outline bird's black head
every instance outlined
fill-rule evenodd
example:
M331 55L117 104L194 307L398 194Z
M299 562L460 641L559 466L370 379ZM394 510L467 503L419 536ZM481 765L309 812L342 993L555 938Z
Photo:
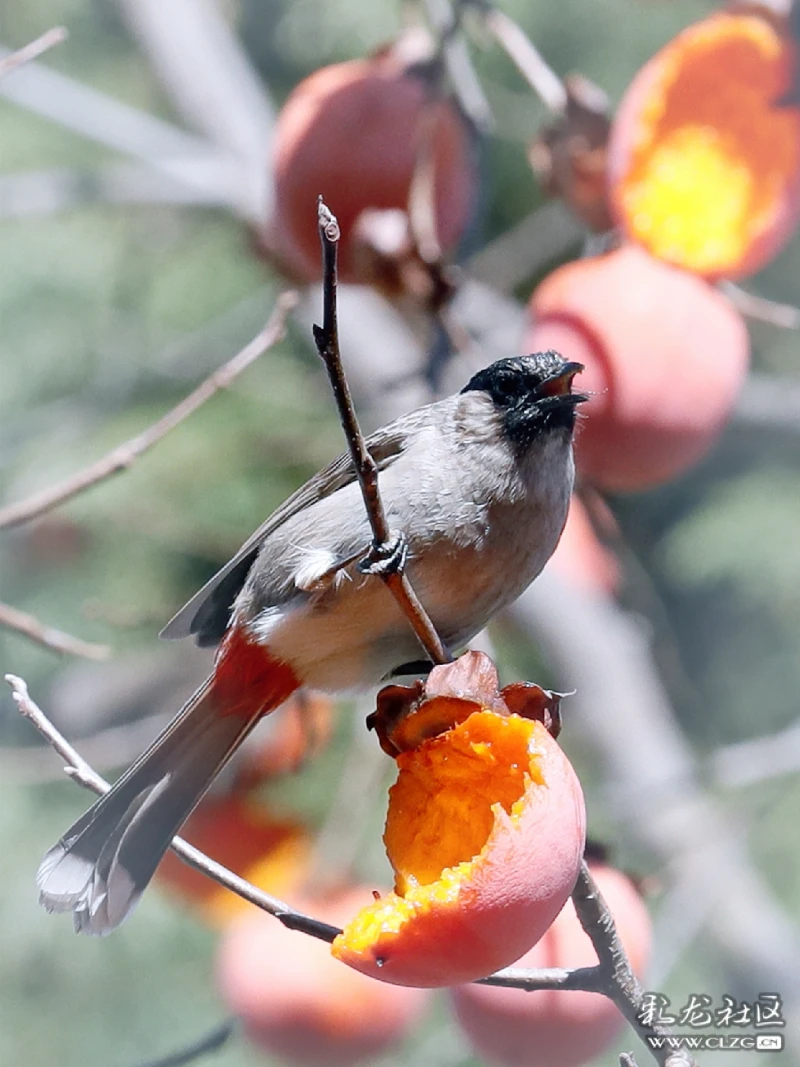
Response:
M511 442L520 447L527 447L542 431L561 428L571 432L574 427L576 406L589 398L585 394L571 392L572 380L583 368L582 364L566 361L554 350L497 361L474 375L461 392L481 390L487 392L503 418L504 427Z

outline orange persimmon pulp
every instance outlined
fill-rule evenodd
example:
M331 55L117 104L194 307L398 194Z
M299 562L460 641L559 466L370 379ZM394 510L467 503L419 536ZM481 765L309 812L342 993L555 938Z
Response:
M633 83L621 108L610 145L612 194L626 230L655 256L700 274L714 276L749 273L783 241L790 231L800 169L800 125L798 108L775 105L791 83L794 49L764 17L747 14L717 14L687 29L656 56ZM626 157L620 172L619 157Z
M391 790L384 840L395 873L395 891L360 912L336 941L357 952L373 943L378 935L397 932L416 911L440 904L453 904L488 842L501 809L514 820L530 783L543 784L536 741L542 724L515 716L503 717L492 711L477 711L447 733L425 741L418 749L398 755L399 778Z
M534 774L540 782L535 752L529 752L533 723L515 716L504 718L491 711L475 712L461 724L412 752L398 756L399 778L391 790L384 841L395 872L395 891L403 896L416 886L426 886L437 881L445 869L456 867L480 854L494 825L496 804L510 814Z

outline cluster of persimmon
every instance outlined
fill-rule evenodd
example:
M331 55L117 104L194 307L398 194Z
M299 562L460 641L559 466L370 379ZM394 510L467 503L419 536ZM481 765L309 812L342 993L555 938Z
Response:
M317 917L344 928L331 947L289 932L272 918L248 911L229 924L232 898L204 885L201 907L207 917L227 919L219 961L219 988L256 1043L293 1063L351 1063L380 1053L405 1036L419 1017L430 988L445 987L463 1031L486 1062L507 1067L578 1067L611 1043L623 1021L611 1001L591 992L525 993L472 984L502 967L581 967L596 960L569 900L585 848L585 810L580 783L554 736L558 697L529 683L500 687L489 659L471 652L414 687L387 686L372 720L384 749L398 764L383 836L395 883L380 894L364 886L294 900ZM577 470L586 486L614 492L644 490L681 474L705 455L727 423L749 363L746 325L716 283L753 274L775 256L791 234L800 213L800 99L797 46L787 19L755 3L740 3L688 27L653 57L635 77L613 118L585 80L568 80L564 114L533 148L530 159L548 191L562 196L588 228L608 233L606 252L563 265L541 281L530 298L526 350L554 349L585 366L580 387L591 393L577 441ZM479 201L473 130L446 92L440 56L412 33L372 56L324 68L301 82L280 112L275 139L275 210L263 241L286 274L304 283L319 280L321 269L314 205L322 193L340 223L340 280L373 286L393 299L410 296L432 311L450 283L441 267L456 255ZM267 819L246 790L204 801L186 835L259 885L279 893L301 885L308 869L309 831L291 821ZM577 501L552 566L607 596L620 581L616 559L595 537L599 496L590 517ZM631 881L603 863L592 869L636 971L646 966L650 934L647 912ZM185 894L188 878L165 862L161 878Z
M613 250L563 265L536 287L529 304L528 350L552 347L586 365L581 385L593 395L582 414L576 461L583 482L611 492L642 491L681 474L706 455L728 421L748 367L750 340L741 315L715 286L719 280L745 277L765 265L790 238L800 213L800 99L797 44L789 18L755 2L741 2L687 27L637 73L612 118L604 95L577 75L567 79L564 112L531 149L531 162L547 192L560 194L589 229L608 231ZM409 296L431 310L451 293L442 273L431 277L424 239L431 238L438 257L452 258L472 221L479 198L472 128L446 90L441 63L427 39L413 31L371 57L325 67L300 83L280 112L275 139L275 206L268 239L272 254L288 273L305 282L319 279L321 268L313 205L322 192L341 222L340 278L373 286L392 297ZM603 553L584 529L566 543L586 544L588 573ZM615 588L600 568L594 585Z
M747 370L749 355L748 333L740 315L714 286L718 280L746 277L767 264L793 234L800 211L800 99L798 92L798 45L789 19L758 3L733 4L684 30L641 68L626 92L601 146L576 136L577 118L562 125L561 155L550 157L560 163L561 190L582 217L606 219L614 225L621 245L607 254L568 264L543 280L531 297L528 343L534 347L551 345L586 364L583 385L593 392L577 447L578 468L586 481L610 491L642 490L679 475L704 456L727 422ZM587 208L587 189L594 198Z

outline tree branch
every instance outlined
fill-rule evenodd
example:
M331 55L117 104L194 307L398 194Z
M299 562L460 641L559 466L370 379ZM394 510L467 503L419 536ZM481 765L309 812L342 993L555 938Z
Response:
M393 534L389 527L379 490L377 466L369 452L359 426L352 398L344 372L339 345L337 319L337 252L340 233L338 222L320 198L318 213L319 229L323 253L323 326L314 326L314 336L319 354L326 368L363 497L374 538L374 548L379 550L391 542ZM399 571L389 571L380 575L408 620L427 655L435 663L447 663L451 658L406 576Z
M215 861L180 838L175 836L171 845L174 852L186 863L244 899L279 919L287 928L299 930L329 943L340 933L337 928L321 922L292 908L280 900L264 892ZM66 764L65 773L78 784L101 796L109 791L110 786L68 742L31 698L24 680L8 673L4 678L12 688L14 699L22 715L28 719Z
M556 114L564 114L567 104L567 91L562 81L547 63L522 28L514 20L485 0L472 0L476 8L482 13L485 26L511 59L521 74L547 107Z
M56 652L93 660L104 660L110 655L110 648L106 645L90 643L74 637L60 630L42 623L32 615L19 610L0 601L0 627L22 635L34 642Z
M800 330L800 308L790 305L777 302L750 292L729 281L722 281L719 285L720 289L733 305L744 317L783 329L792 330Z
M67 30L61 26L52 28L27 45L12 53L0 59L0 79L6 77L19 67L37 58L53 47L65 41L68 36Z
M177 1052L140 1064L135 1067L182 1067L210 1053L220 1050L237 1030L239 1020L233 1017L223 1021L201 1038L193 1042Z
M298 303L297 295L290 290L279 297L272 315L264 329L234 357L202 382L192 393L145 431L116 448L96 462L59 484L0 510L0 529L16 526L39 516L108 478L129 468L135 460L178 426L220 390L229 386L233 380L262 354L281 340L284 336L287 313Z

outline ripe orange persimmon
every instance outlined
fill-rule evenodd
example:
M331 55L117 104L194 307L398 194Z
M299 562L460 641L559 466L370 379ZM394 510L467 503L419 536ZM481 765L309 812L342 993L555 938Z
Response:
M577 1067L592 1060L611 1045L624 1026L624 1019L612 1001L599 994L577 991L545 991L529 993L516 989L471 985L456 988L450 993L458 1021L482 1060L499 1067ZM651 927L648 911L629 877L604 864L590 864L592 874L615 919L616 926L635 973L642 975L650 953ZM545 936L515 964L522 968L574 968L594 965L598 960L570 902L566 905Z
M570 763L542 722L510 713L504 694L525 700L525 685L498 691L497 673L487 656L471 651L453 664L434 668L412 713L389 731L407 741L414 735L407 725L415 716L421 724L417 746L397 752L398 778L391 790L384 840L395 874L395 890L360 911L335 941L332 950L338 958L365 973L399 985L444 986L480 978L512 962L545 932L575 886L585 834L585 814L582 790ZM473 679L479 678L482 688L476 692Z
M789 238L800 214L800 106L793 90L798 74L798 46L779 19L752 7L716 13L684 30L645 65L628 88L614 122L608 148L608 179L612 212L625 234L665 261L711 278L746 276L763 266Z
M557 349L565 358L585 364L580 387L594 395L582 409L583 416L576 443L577 470L592 483L612 491L641 490L681 474L708 451L727 421L747 371L750 341L742 317L718 291L696 276L666 265L632 244L606 254L571 262L553 272L536 288L529 305L533 323L526 340L529 350Z
M370 58L354 60L320 69L295 88L278 117L275 138L275 204L271 235L277 254L302 280L313 281L321 276L320 253L315 204L321 194L337 218L341 229L339 272L342 281L369 283L372 279L361 275L358 260L351 255L351 234L359 215L370 209L407 209L411 182L418 155L428 143L433 158L435 217L438 241L444 251L453 250L467 227L476 195L476 175L469 132L455 106L435 90L420 65L409 64L400 47L391 47Z
M423 1012L428 998L423 990L394 987L359 974L334 960L327 944L286 928L274 917L259 913L242 917L226 930L219 949L217 970L219 987L228 1007L241 1019L248 1037L264 1050L295 1064L320 1064L326 1067L342 1067L380 1054L404 1038ZM299 904L305 912L337 926L373 896L370 890L362 887L322 901L310 899Z

